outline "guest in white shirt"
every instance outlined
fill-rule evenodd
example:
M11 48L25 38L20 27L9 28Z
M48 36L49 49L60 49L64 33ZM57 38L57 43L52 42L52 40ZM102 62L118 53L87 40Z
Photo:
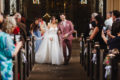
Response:
M112 30L111 29L113 22L112 16L112 12L108 12L106 17L105 24L105 25L108 30Z

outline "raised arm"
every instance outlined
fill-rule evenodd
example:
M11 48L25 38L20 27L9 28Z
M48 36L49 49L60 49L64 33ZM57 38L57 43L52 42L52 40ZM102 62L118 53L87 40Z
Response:
M107 44L107 38L106 38L104 33L102 29L102 31L101 36L105 43Z
M59 36L62 32L61 33L60 22L58 25L58 34Z
M8 57L15 57L18 53L20 49L22 46L22 42L18 42L16 46L16 48L14 45L12 40L10 36L7 36L6 41L5 39L6 45L6 51L5 55Z
M95 27L91 35L90 36L90 40L93 40L96 35L99 31L99 28L97 27Z

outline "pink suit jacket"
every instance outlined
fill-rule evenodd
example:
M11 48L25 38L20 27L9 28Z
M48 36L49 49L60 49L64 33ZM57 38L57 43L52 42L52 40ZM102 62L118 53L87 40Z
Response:
M66 23L65 27L62 22L59 23L58 28L60 32L60 36L63 40L63 36L66 34L68 34L68 37L65 39L72 40L73 39L73 35L72 34L74 30L74 28L72 22L67 20Z

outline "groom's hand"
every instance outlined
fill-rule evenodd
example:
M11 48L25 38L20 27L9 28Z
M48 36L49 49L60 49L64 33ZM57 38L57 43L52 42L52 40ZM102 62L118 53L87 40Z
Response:
M66 34L65 33L64 38L67 38L68 36L68 34Z

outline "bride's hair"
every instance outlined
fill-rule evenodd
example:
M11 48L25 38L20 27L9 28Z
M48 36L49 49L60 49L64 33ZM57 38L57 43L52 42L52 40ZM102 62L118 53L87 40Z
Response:
M52 16L50 20L51 22L55 19L57 18L54 16Z

